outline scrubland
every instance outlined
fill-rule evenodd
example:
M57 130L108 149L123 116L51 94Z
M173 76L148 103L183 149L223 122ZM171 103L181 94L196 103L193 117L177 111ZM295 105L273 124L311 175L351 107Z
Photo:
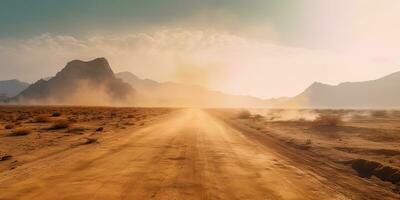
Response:
M256 132L274 140L291 150L297 152L300 160L304 154L326 163L334 163L335 167L347 169L355 175L377 184L382 187L389 188L395 193L399 193L400 183L400 111L396 110L332 110L328 109L314 110L310 109L296 110L274 109L216 109L208 111L218 117L223 119L229 123L248 128Z
M155 119L169 112L171 109L157 108L122 108L100 107L73 107L29 106L2 106L0 109L0 172L14 169L32 161L60 152L83 145L101 142L105 138L115 136L127 129L132 129L143 126Z

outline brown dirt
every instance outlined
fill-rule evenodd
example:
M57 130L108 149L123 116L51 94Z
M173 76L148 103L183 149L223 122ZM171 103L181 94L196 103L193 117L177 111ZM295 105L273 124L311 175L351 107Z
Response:
M62 118L69 115L78 116L78 125L86 127L82 135L76 134L65 136L66 130L41 132L46 125L34 123L22 122L20 126L30 126L34 132L28 136L15 138L0 137L1 150L13 156L11 160L1 161L0 186L0 199L186 199L319 199L398 199L398 194L372 180L361 178L350 168L314 155L307 150L299 150L258 130L249 127L226 114L221 115L196 109L173 110L169 109L86 108L60 110ZM129 121L136 120L134 124L123 129L118 128L130 113L140 118L129 118ZM100 126L104 127L104 131L100 133L95 131ZM314 147L314 142L302 144ZM9 113L14 113L22 108L17 108ZM88 145L75 145L84 142Z

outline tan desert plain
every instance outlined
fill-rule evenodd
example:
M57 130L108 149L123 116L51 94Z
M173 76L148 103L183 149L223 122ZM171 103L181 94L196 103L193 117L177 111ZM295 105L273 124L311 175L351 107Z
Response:
M0 200L400 200L400 0L0 0Z

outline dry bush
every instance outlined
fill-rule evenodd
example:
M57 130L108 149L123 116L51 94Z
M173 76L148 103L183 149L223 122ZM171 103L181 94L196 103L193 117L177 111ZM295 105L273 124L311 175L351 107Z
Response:
M16 126L13 124L7 124L6 126L5 124L5 129L12 129Z
M8 136L24 136L30 134L32 131L30 129L24 128L22 129L18 129L10 133Z
M343 122L340 116L339 115L327 114L320 114L312 123L313 126L316 127L337 128L336 127L340 126Z
M59 112L53 112L52 117L57 117L61 116L61 113Z
M1 153L0 156L0 161L3 161L10 160L12 157L13 156L6 153Z
M261 120L265 117L259 114L255 114L254 117L255 120Z
M20 115L15 119L19 121L21 120L25 120L29 118L26 114L22 114Z
M60 120L56 121L56 122L52 124L52 126L47 129L49 130L56 130L69 128L70 124L70 122L66 120Z
M90 137L84 139L86 140L79 145L86 145L96 143L98 143L98 139L96 138L88 138Z
M74 133L80 133L85 131L87 129L83 127L73 127L75 128L71 128L67 131L69 132Z
M243 110L241 111L237 114L237 118L242 119L249 119L251 117L251 113L247 110Z
M372 117L387 117L388 115L387 111L383 110L375 110L377 111L372 111L371 114Z
M123 125L130 126L135 125L135 123L131 122L124 122Z
M68 121L72 123L77 123L78 121L78 119L74 117L68 117Z
M45 123L50 122L50 120L48 116L44 115L40 115L36 117L35 116L34 122L37 123Z

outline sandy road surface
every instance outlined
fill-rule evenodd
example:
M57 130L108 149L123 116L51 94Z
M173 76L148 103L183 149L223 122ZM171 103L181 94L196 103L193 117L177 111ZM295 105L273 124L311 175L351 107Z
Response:
M333 184L326 184L327 180L309 170L294 166L292 162L271 148L247 136L201 110L187 110L175 111L168 119L160 120L158 124L151 125L114 139L103 140L98 144L87 145L44 158L0 174L0 199L181 199L338 199L353 199L345 188L338 188Z

